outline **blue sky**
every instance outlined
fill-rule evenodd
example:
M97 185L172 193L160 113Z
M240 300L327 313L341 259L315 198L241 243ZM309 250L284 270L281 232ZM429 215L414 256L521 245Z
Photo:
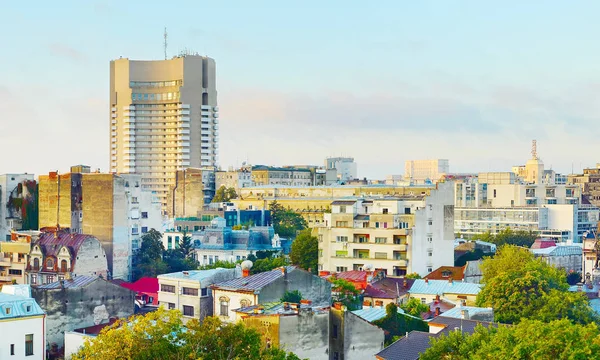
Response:
M7 154L0 165L0 173L15 172L43 173L81 162L106 171L108 163L108 61L121 56L133 59L162 59L162 32L168 27L170 56L186 48L216 58L221 125L221 166L235 165L246 159L253 163L291 164L322 163L325 155L354 155L361 176L376 177L402 173L404 159L449 158L452 172L505 170L528 159L531 139L537 139L539 152L547 166L565 172L599 162L598 125L600 118L600 52L599 2L529 1L383 1L373 2L335 1L111 1L4 2L1 6L0 30L3 35L0 69L0 153Z

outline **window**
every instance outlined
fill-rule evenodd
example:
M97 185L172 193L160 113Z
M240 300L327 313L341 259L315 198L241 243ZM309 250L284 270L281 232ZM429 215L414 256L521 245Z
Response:
M495 188L493 191L493 197L496 198L497 196L497 191Z
M137 227L133 227L131 232L133 236L134 235L138 235L139 234L138 229Z
M251 301L247 299L243 299L240 301L240 305L243 309L245 307L249 307L251 303Z
M25 355L28 356L32 356L33 354L33 334L28 334L26 335L25 336Z
M132 197L132 202L133 204L137 204L138 202L138 198L136 197Z
M201 296L204 297L208 296L208 288L202 288L201 291Z
M428 256L431 257L432 256L432 252L430 252L432 251L428 252Z
M339 354L338 352L334 352L333 360L339 360Z
M10 307L6 307L5 309L5 313L6 315L10 315L11 313L11 309Z
M430 219L428 222L428 225L432 225L432 221Z
M171 285L161 284L161 291L164 292L175 293L175 286Z
M346 221L336 221L336 227L348 227L348 222Z
M148 212L143 212L142 211L141 216L143 219L147 219L148 217Z
M426 304L427 301L426 298L422 298L420 299L422 304Z
M337 242L348 242L348 237L346 236L337 236L336 239Z
M183 287L183 295L199 296L198 295L198 289L193 288Z
M227 301L222 298L221 297L220 306L220 315L223 316L228 316L228 301Z
M388 214L389 211L388 208L383 208L383 214Z
M428 237L427 240L427 241L431 243L432 241L432 237Z
M428 267L427 270L429 273L433 271L432 267Z
M339 266L337 267L336 268L336 272L343 272L347 271L347 267L343 267Z
M170 236L168 236L168 241L167 246L168 244L167 248L168 250L172 249L172 237Z
M144 234L148 232L148 227L142 227L141 230L142 233Z
M342 206L344 205L340 206L340 213L346 213L346 206Z
M175 304L173 303L168 303L168 308L169 310L174 309L175 309Z
M53 275L49 275L47 276L46 277L46 284L49 284L54 282L54 277Z
M375 243L381 244L385 244L387 242L387 238L383 237L376 237L375 239Z
M46 268L50 269L54 267L54 262L52 258L50 258L46 260Z
M26 307L26 311L27 313L31 312L31 305L27 305Z
M35 271L39 270L40 262L39 258L35 258L33 263L34 269Z
M22 270L18 269L9 269L9 275L22 275Z
M66 272L68 271L67 262L66 260L61 260L61 272Z
M333 338L336 339L337 339L338 335L338 327L335 323L333 326Z
M31 277L31 284L36 285L37 283L37 274L32 274Z
M194 307L192 306L183 305L183 315L186 316L194 316Z

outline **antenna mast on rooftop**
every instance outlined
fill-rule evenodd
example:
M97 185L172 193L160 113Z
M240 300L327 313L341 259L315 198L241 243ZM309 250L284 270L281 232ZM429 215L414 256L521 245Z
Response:
M165 26L164 31L164 36L163 34L164 40L164 57L166 61L167 59L167 37L168 37L167 33L167 29Z
M537 142L538 141L534 140L532 142L532 149L531 151L533 160L534 159L538 159L537 150Z

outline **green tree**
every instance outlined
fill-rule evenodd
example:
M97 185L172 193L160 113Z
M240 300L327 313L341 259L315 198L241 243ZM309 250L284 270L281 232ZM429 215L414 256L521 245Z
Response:
M557 269L534 257L528 250L509 245L500 248L496 257L484 260L482 264L483 278L484 285L477 298L477 306L493 307L496 321L504 323L517 323L525 318L549 321L555 319L568 319L575 323L588 323L596 319L594 313L585 297L577 293L569 293L566 281L566 275L563 270Z
M307 229L302 231L292 243L290 254L290 259L293 264L298 266L303 269L313 271L311 272L316 273L318 268L318 241L317 237L311 235L311 229Z
M486 328L480 325L476 327L475 332L471 335L457 331L453 331L436 339L432 339L431 346L419 358L423 360L452 359L552 359L560 360L565 359L585 359L596 358L600 350L600 333L596 324L581 325L570 323L567 319L552 321L548 323L535 320L524 320L516 326L503 326Z
M332 283L332 297L334 302L340 302L344 305L350 310L356 310L361 308L362 304L359 296L360 292L353 283L343 279L334 278L329 281Z
M151 229L141 237L141 245L136 254L136 259L137 265L134 267L133 274L134 279L138 279L145 276L150 277L154 277L167 271L167 265L163 262L162 258L164 251L164 247L162 241L162 234L155 229Z
M208 317L201 323L196 319L189 320L184 326L180 313L175 310L167 311L161 307L157 311L131 318L128 323L118 322L113 326L103 329L97 337L87 340L81 349L73 356L73 360L94 359L104 360L123 359L210 359L218 360L241 359L299 360L293 353L287 353L279 349L264 349L261 336L256 330L247 327L241 322L234 324L222 323L218 318Z
M167 267L167 273L184 271L193 270L197 269L198 265L196 261L193 258L189 257L188 258L184 257L180 249L173 249L169 250L166 250L163 255L163 260Z
M525 247L529 248L533 244L537 237L533 232L521 231L523 230L514 231L509 228L507 228L494 235L489 232L484 234L476 235L472 238L475 240L479 240L488 242L498 245L496 246L509 245L513 245L518 246Z
M273 269L289 265L289 263L286 258L280 257L274 257L270 258L256 259L253 263L251 270L252 274L254 274L273 270Z
M418 318L412 317L398 312L397 304L391 303L386 306L386 316L373 322L373 324L378 326L386 331L386 344L389 344L395 340L398 336L403 336L408 332L415 330L416 331L428 331L428 326L420 317Z
M405 275L405 278L408 279L421 279L421 277L418 273L414 272L415 273L412 273Z
M567 274L567 283L570 285L575 285L583 280L582 279L581 273L573 271L572 271Z
M305 219L299 214L291 210L283 208L284 207L275 201L274 201L269 204L269 209L271 213L271 218L275 233L285 238L294 238L299 230L300 231L306 229L308 225Z
M220 260L216 261L211 264L202 265L198 267L198 270L206 270L220 268L235 268L237 264L241 263L243 261L232 262Z
M184 231L182 239L179 243L179 247L177 250L181 253L182 257L188 259L193 258L194 252L194 245L192 242L191 236L190 236L185 232Z
M286 291L281 299L282 302L299 303L302 299L302 295L300 291L298 290L293 290L291 291Z
M430 309L428 305L422 303L419 299L414 298L410 298L405 304L403 304L400 306L403 311L408 314L413 316L420 317L421 317L421 314L430 311Z
M228 202L233 199L237 198L237 194L234 188L228 188L224 185L223 185L218 189L216 190L215 195L212 200L213 203Z

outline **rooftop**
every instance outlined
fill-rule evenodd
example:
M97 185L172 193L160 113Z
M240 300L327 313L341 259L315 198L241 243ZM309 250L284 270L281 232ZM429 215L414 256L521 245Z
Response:
M234 291L260 291L265 286L282 277L284 274L283 268L277 268L273 270L252 275L245 277L241 277L216 284L211 287L214 289L218 289ZM285 271L290 272L297 269L293 266L285 266Z
M561 256L582 255L583 251L582 247L578 246L564 245L559 246L549 247L537 249L530 249L530 251L536 255L541 256Z
M352 311L353 314L369 322L372 322L384 318L386 315L386 311L385 307L364 307L358 310ZM399 313L415 319L419 319L420 318L405 313L399 306L397 309Z
M294 315L298 314L298 311L292 307L294 305L287 305L282 302L270 302L232 310L239 313L244 313L248 315ZM324 312L329 310L329 306L316 306L301 304L295 304L301 309L310 309L314 312ZM256 309L262 309L262 312L255 312Z
M213 269L205 270L194 270L177 272L165 274L158 275L158 279L164 278L175 279L190 280L201 281L209 278L222 271L226 270L230 270L232 269L218 268Z
M82 328L74 329L73 332L75 332L88 335L98 335L104 328L112 325L119 320L116 318L111 318L110 317L109 322L91 326Z
M468 314L470 320L480 320L479 317L487 317L491 315L493 318L493 311L492 307L488 308L469 306L457 306L453 308L444 312L443 317L447 318L451 318L460 319L462 316L462 310L467 310Z
M33 316L44 315L45 313L33 298L23 296L4 293L0 293L0 321L8 319L12 319Z
M129 289L136 292L157 293L159 288L158 278L143 277L133 283L124 282L118 285Z
M464 273L466 266L459 267L449 266L441 266L429 274L424 277L430 280L445 280L452 279L456 281L460 281L464 279Z
M368 284L363 294L365 297L382 298L394 299L401 296L406 295L414 282L414 279L396 278L387 277L378 281Z
M408 292L414 294L428 294L435 295L452 294L475 295L479 293L481 289L481 285L479 284L468 283L455 281L443 280L416 279Z
M77 276L71 279L67 280L61 280L51 283L37 286L37 289L51 290L55 289L59 289L63 287L67 289L68 288L78 288L86 286L91 283L99 279L99 277L89 276L85 276Z

